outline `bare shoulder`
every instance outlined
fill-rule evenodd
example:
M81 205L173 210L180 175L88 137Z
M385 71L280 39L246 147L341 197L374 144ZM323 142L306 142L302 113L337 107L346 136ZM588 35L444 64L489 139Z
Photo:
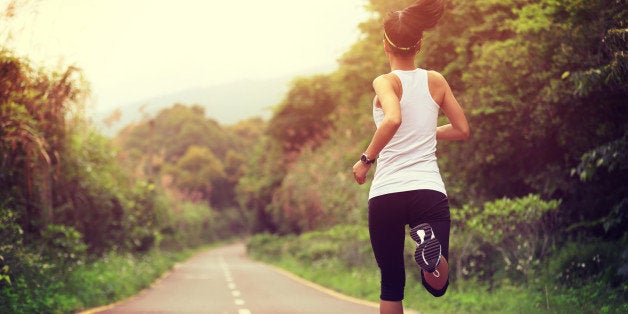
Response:
M428 77L428 81L430 84L439 85L445 85L448 83L447 82L444 76L440 73L436 71L430 70L431 71L427 71Z
M395 93L398 98L400 98L402 93L401 82L399 78L396 74L391 73L387 73L379 76L375 78L373 82L373 86L377 92L379 90L380 91L391 90Z
M438 104L442 104L442 101L448 89L448 84L444 76L440 73L436 71L427 71L428 79L428 84L430 93L432 97Z
M395 75L391 73L386 73L388 74L384 74L380 75L373 80L373 86L379 85L377 86L388 85L392 85L392 83L394 80Z

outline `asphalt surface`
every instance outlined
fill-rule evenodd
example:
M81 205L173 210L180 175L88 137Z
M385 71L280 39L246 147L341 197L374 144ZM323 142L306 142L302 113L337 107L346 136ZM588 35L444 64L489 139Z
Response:
M376 303L362 301L344 296L308 282L285 272L247 258L244 245L240 243L209 250L201 253L181 264L177 265L171 273L137 296L126 301L106 307L89 311L89 313L199 313L272 314L357 313L374 314L379 313Z

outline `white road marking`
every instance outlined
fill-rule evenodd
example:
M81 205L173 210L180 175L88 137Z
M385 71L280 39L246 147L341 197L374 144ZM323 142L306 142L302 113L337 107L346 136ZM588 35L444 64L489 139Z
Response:
M231 290L231 293L234 298L234 304L240 307L246 303L241 297L241 292L236 290L236 285L227 264L224 260L223 256L220 256L220 266L224 273L228 288ZM238 308L238 314L251 314L251 310L244 308Z

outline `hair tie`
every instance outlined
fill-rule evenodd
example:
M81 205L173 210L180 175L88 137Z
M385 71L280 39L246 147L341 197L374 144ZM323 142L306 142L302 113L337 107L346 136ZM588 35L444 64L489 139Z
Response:
M384 33L385 38L390 45L395 48L402 51L408 51L415 48L421 43L422 39L419 40L415 45L408 47L399 47L393 43L387 34L385 30Z

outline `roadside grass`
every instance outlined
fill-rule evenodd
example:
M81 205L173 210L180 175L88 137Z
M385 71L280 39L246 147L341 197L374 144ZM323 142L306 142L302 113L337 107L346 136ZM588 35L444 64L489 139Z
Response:
M0 305L0 313L71 313L105 305L131 297L149 286L157 279L173 267L175 263L186 259L205 247L174 252L154 250L144 254L120 254L112 252L99 259L90 261L61 272L57 269L41 269L33 270L29 274L15 278L11 285L0 287L2 298Z
M86 264L72 273L69 279L69 286L67 298L76 297L82 309L105 305L136 295L140 291L148 287L157 279L166 273L177 262L187 258L196 251L187 250L180 252L162 252L153 251L147 254L138 256L129 254L120 255L115 253L110 253L102 259L97 260L92 263Z
M488 283L472 279L451 281L447 294L439 298L435 298L424 289L411 255L407 253L408 259L406 268L407 278L404 303L405 307L425 314L434 313L628 313L628 303L626 299L627 285L622 289L610 290L604 282L588 282L576 287L564 287L552 282L526 285L522 284L510 283L506 280L495 284L491 290ZM371 252L367 228L357 226L337 226L325 231L317 231L296 236L281 237L276 235L264 234L253 236L247 244L247 252L250 257L286 270L298 276L346 295L374 302L379 302L379 271ZM410 242L406 252L413 252Z
M373 289L373 287L378 287L379 283L379 274L373 273L374 269L358 268L350 269L343 265L337 262L332 262L320 264L316 267L308 266L288 256L272 264L290 272L298 276L346 295L373 302L379 302L379 292Z

